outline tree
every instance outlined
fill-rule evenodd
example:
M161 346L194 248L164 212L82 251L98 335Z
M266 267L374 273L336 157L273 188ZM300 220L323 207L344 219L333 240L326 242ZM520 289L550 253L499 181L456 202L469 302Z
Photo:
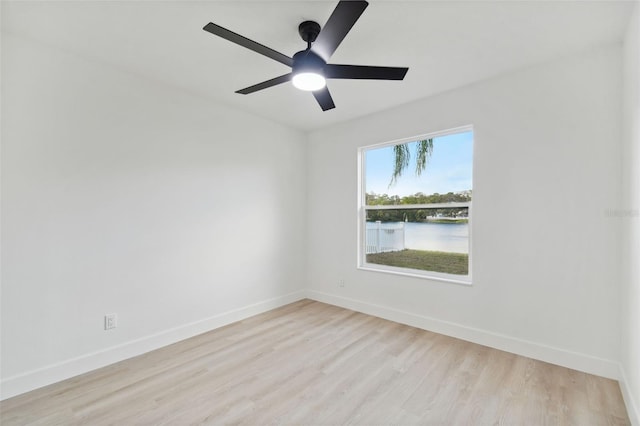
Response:
M394 170L389 184L389 188L394 185L401 176L404 171L409 165L411 156L408 142L403 144L396 145L393 147L394 153ZM424 171L433 151L433 139L424 139L416 142L416 167L415 172L418 177Z

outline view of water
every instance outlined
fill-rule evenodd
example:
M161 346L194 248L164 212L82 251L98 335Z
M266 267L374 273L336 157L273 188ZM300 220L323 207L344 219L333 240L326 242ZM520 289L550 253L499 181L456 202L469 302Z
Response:
M464 253L469 253L469 230L468 223L453 223L449 224L433 223L422 223L406 222L404 225L404 234L405 248L410 249ZM383 228L397 228L401 226L402 222L388 223L381 224ZM370 229L377 225L372 222L367 222L367 228Z

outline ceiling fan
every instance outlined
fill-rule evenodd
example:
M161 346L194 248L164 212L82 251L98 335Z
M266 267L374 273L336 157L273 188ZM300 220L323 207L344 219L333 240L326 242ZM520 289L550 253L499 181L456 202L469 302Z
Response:
M335 105L326 84L326 79L362 79L385 80L403 80L409 68L351 65L329 64L327 62L368 5L367 1L340 0L322 30L318 23L313 21L305 21L300 24L298 30L301 37L307 44L307 48L296 53L290 57L240 35L213 23L206 24L204 30L293 68L291 72L237 91L240 94L249 94L290 81L300 90L311 91L323 111L334 109Z

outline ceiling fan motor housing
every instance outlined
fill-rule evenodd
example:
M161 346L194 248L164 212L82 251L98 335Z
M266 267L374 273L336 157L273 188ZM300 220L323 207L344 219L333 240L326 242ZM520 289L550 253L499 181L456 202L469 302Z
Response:
M293 57L293 66L292 66L294 74L305 72L313 72L323 74L323 70L327 63L319 56L310 50L305 50L296 53Z

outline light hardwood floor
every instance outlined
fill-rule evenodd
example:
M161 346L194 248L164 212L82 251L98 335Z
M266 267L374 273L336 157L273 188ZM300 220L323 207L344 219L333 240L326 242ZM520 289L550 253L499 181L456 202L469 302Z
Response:
M0 425L90 425L273 424L492 425L497 424L514 425L626 425L629 421L617 382L489 348L310 300L304 300L140 356L4 401L0 405Z

